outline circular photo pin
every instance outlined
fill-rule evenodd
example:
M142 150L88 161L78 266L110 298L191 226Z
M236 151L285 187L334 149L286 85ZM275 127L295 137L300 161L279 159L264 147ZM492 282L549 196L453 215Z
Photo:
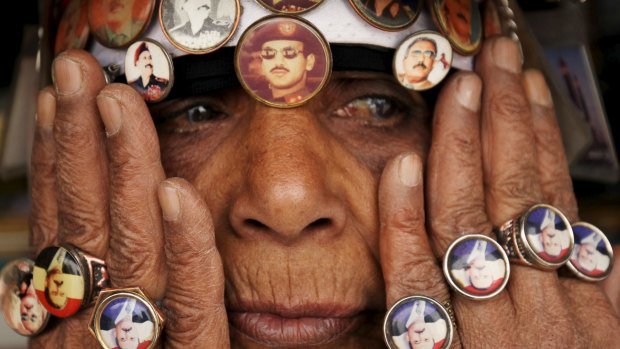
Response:
M17 259L6 264L0 273L0 300L2 308L2 313L8 326L20 335L29 336L33 336L41 332L45 327L49 319L49 314L40 302L37 296L33 282L33 274L34 262L27 259Z
M508 281L510 269L509 261L505 252L497 242L487 236L475 234L476 235L464 235L453 242L448 249L444 258L443 266L444 274L450 285L457 292L471 299L481 300L491 298L503 290Z
M102 291L95 307L89 326L91 333L95 336L102 348L106 349L127 348L149 349L155 347L163 326L163 318L153 303L137 287L128 289L119 289Z
M151 19L155 5L155 0L90 0L88 8L88 22L92 33L96 40L106 47L116 48L127 46L137 39L146 29Z
M282 13L299 14L310 11L323 2L325 0L257 0L262 6L273 12L278 13Z
M87 0L71 0L67 6L63 14L59 24L55 42L54 51L55 55L57 55L63 51L73 48L78 49L84 48L88 39L89 30L87 13L88 5Z
M34 287L39 300L48 311L53 315L59 317L68 317L76 313L80 308L85 297L85 291L84 276L82 270L76 257L63 247L54 246L43 249L36 259L33 274Z
M394 56L393 69L395 76L401 85L409 89L420 91L429 89L435 86L445 78L451 68L452 60L452 49L450 44L443 36L436 32L430 31L422 31L415 33L406 39L401 43Z
M421 11L423 0L398 0L394 1L358 0L348 0L360 17L373 26L380 29L388 31L399 31L413 24Z
M202 54L211 52L221 47L228 42L238 27L240 16L240 7L239 0L163 0L160 7L159 18L163 33L174 46L183 51L192 54Z
M169 93L173 85L174 78L172 61L169 55L161 45L151 40L144 40L133 43L127 50L125 60L125 72L127 83L142 95L147 102L157 102L163 100Z
M606 278L611 271L613 264L613 252L611 244L603 232L594 225L584 222L579 222L572 225L572 229L574 236L574 248L567 266L579 277L588 281L600 281Z
M235 67L238 78L245 90L256 99L270 106L281 108L288 108L298 106L307 102L321 91L329 79L332 67L331 52L326 41L319 31L308 22L299 18L283 15L269 16L255 23L247 29L241 38L235 52Z
M523 217L520 234L521 234L521 241L530 257L534 259L535 264L548 268L557 268L566 262L570 256L574 243L572 230L568 221L564 215L557 209L551 206L541 204L534 206L527 211Z
M452 44L454 51L464 55L471 55L477 52L481 45L482 39L482 22L477 0L432 0L432 13L437 26Z
M447 310L435 300L431 298L423 296L412 296L401 299L387 312L384 322L384 339L389 349L443 349L448 348L451 344L454 330L453 326L453 322Z

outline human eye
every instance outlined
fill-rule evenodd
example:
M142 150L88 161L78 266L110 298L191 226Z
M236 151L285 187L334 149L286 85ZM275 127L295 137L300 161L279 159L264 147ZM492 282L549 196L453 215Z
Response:
M392 97L377 95L370 95L368 96L358 97L350 101L343 106L335 110L333 114L337 117L352 119L369 126L387 127L396 125L404 119L407 115L406 108L401 102Z
M182 133L199 131L213 126L217 121L227 118L227 113L217 104L207 100L193 100L195 101L180 102L173 106L161 111L154 117L157 128L163 131L168 131Z

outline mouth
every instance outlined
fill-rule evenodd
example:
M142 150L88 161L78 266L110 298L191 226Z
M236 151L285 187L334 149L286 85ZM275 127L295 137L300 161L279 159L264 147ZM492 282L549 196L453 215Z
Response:
M289 72L289 70L284 68L275 68L270 71L271 75L272 74L279 77L283 76Z
M367 315L359 310L350 307L332 304L326 305L305 305L294 307L287 307L264 304L256 306L231 307L228 315L231 327L255 342L271 346L307 346L324 344L335 340L352 332L363 322Z

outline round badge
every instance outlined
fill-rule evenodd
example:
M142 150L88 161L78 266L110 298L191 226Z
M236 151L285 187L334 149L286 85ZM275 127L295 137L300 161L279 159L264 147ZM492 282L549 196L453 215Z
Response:
M432 8L433 16L437 25L451 43L455 51L464 55L469 55L473 54L480 48L482 40L482 22L477 0L432 0Z
M495 0L489 0L484 3L483 21L484 25L484 36L487 38L496 35L502 35L502 26L499 11L498 13L497 5Z
M53 315L59 317L67 317L76 313L81 307L85 294L85 289L83 273L76 258L63 247L52 246L43 250L36 259L33 274L34 287L39 300L48 311Z
M564 264L570 256L573 246L573 234L568 221L564 215L554 207L547 205L536 205L527 211L523 218L521 230L521 242L528 247L525 249L530 252L531 257L538 262L541 266L553 268Z
M383 1L369 0L348 0L357 13L366 21L373 26L386 31L396 31L401 30L413 24L419 13L421 12L422 0Z
M435 300L431 298L423 296L412 296L400 300L390 309L386 315L384 322L384 338L387 345L390 349L444 349L449 347L451 343L454 329L452 320L447 310Z
M592 224L583 222L579 222L572 225L574 237L574 248L567 266L578 276L589 281L599 281L605 279L611 271L613 264L613 252L611 244L603 232Z
M150 21L155 5L155 0L90 0L88 8L88 22L95 39L103 45L108 47L115 48L127 46L139 37L146 29Z
M438 33L431 31L416 32L401 43L394 56L393 67L394 74L399 82L406 88L418 91L426 90L435 86L445 78L451 68L452 58L452 49L450 43L442 36Z
M235 65L237 76L245 90L258 100L270 106L281 108L288 108L302 105L318 94L327 82L331 73L332 61L329 46L319 31L308 22L292 16L279 15L267 17L248 28L241 38L235 52Z
M257 0L260 4L269 10L273 12L280 13L285 13L298 14L310 11L323 2L323 0Z
M6 264L0 273L0 298L2 313L8 326L20 335L31 336L38 334L44 329L49 319L49 314L38 299L33 282L33 270L34 264L31 260L25 259L17 259Z
M202 54L211 52L223 46L232 36L237 28L240 16L240 7L239 0L218 1L214 0L164 0L161 5L159 16L161 27L168 40L176 47L185 52L193 54Z
M507 255L500 245L492 239L483 235L465 235L453 242L447 250L443 265L444 273L451 287L460 294L472 299L487 299L493 297L503 290L508 281L510 268Z
M154 348L163 326L163 319L159 311L137 287L132 289L108 290L102 291L95 307L89 326L91 333L96 337L102 348L106 349L125 348L136 348L147 349Z
M56 36L54 51L55 55L72 48L81 49L85 47L88 38L89 30L87 16L87 6L88 4L86 0L71 0L67 6L61 18Z
M169 55L161 45L151 40L144 40L133 43L127 50L125 60L125 72L127 83L142 95L147 102L156 102L160 101L166 97L172 88L174 78L172 61Z

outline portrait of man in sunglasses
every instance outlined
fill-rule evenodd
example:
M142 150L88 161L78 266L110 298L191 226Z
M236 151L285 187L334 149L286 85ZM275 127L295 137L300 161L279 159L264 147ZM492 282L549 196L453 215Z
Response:
M416 90L424 90L432 87L436 84L427 79L433 68L437 54L437 45L435 41L429 37L425 37L423 36L416 39L410 44L404 59L403 62L404 73L402 83L407 87Z

